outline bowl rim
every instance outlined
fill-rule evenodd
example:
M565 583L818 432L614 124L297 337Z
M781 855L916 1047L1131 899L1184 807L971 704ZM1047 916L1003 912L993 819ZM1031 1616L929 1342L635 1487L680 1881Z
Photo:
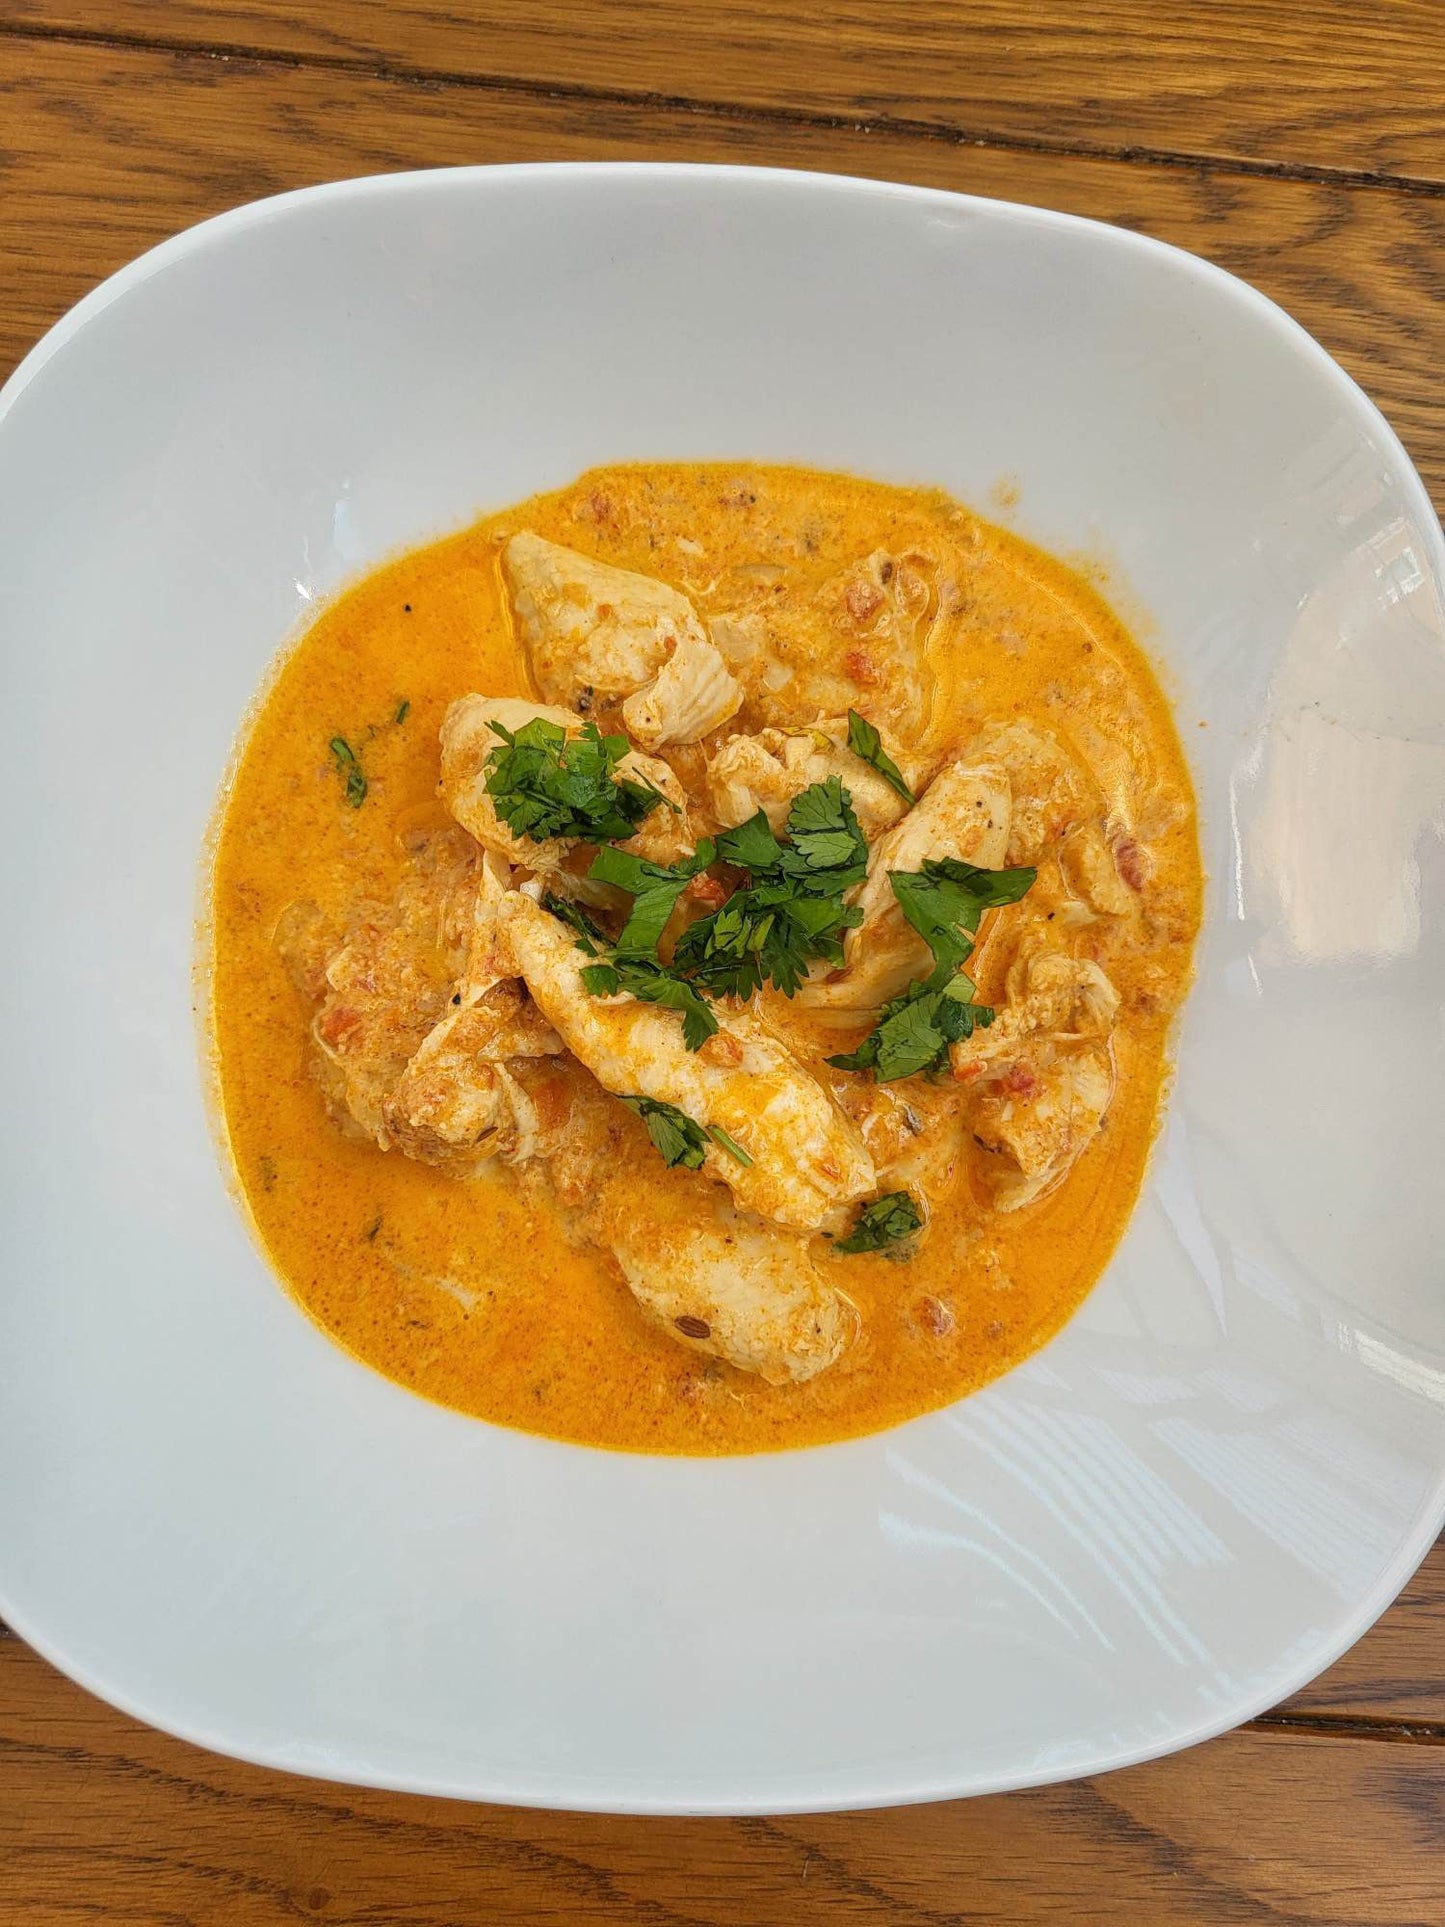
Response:
M1391 455L1395 479L1418 513L1437 575L1445 581L1445 538L1432 499L1400 437L1361 386L1289 312L1242 278L1181 246L1106 221L1004 198L810 169L683 161L568 160L485 164L401 170L322 182L239 204L169 235L107 276L63 313L25 354L0 389L0 429L26 390L66 345L135 287L249 228L283 220L296 208L432 191L439 185L461 193L504 183L570 179L728 182L803 193L830 193L952 208L967 206L1039 227L1091 235L1097 244L1164 259L1199 285L1228 296L1316 368ZM822 1799L802 1797L603 1795L591 1783L497 1784L486 1776L367 1771L337 1760L320 1765L277 1748L241 1745L209 1730L207 1720L158 1715L126 1687L115 1687L85 1660L72 1657L9 1598L0 1573L0 1617L37 1653L75 1683L121 1712L169 1736L250 1765L340 1784L542 1810L645 1816L714 1817L819 1813L952 1800L1082 1779L1168 1756L1233 1730L1295 1694L1349 1651L1396 1599L1445 1527L1445 1464L1443 1457L1434 1487L1378 1579L1335 1635L1295 1661L1281 1664L1268 1687L1163 1739L1097 1749L1076 1763L999 1773L978 1769L862 1787ZM845 1440L817 1450L846 1450L860 1441Z

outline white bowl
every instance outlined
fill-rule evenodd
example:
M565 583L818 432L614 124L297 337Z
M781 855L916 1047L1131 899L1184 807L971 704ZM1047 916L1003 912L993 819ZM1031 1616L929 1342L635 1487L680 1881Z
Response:
M1349 1645L1394 1595L1440 1525L1445 1448L1440 848L1445 677L1442 538L1411 464L1376 411L1312 341L1259 295L1207 264L1129 233L1045 212L872 183L760 171L610 166L464 170L343 183L243 208L166 243L92 294L37 347L0 399L0 564L8 719L4 900L12 929L1 1162L9 1259L0 1300L0 1612L83 1685L155 1724L233 1755L339 1779L532 1804L654 1811L766 1811L929 1799L1090 1773L1197 1741L1285 1696ZM198 854L237 724L275 649L324 595L390 553L607 459L782 458L945 487L982 508L1002 477L1021 487L1020 527L1053 550L1101 553L1172 683L1201 798L1210 906L1168 1125L1126 1244L1076 1319L1028 1365L954 1408L858 1443L732 1462L611 1456L496 1429L424 1403L345 1357L282 1294L246 1237L208 1132L190 979Z

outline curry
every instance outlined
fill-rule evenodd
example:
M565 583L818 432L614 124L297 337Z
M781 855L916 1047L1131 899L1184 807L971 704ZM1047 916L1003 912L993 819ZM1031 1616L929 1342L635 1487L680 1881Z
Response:
M784 467L637 465L601 470L383 566L325 608L283 662L249 719L218 824L209 923L215 1064L229 1152L257 1234L280 1278L317 1324L360 1359L430 1399L494 1422L596 1447L723 1455L807 1445L874 1431L953 1401L1025 1359L1069 1318L1108 1261L1135 1204L1164 1098L1171 1022L1188 985L1202 886L1191 782L1166 700L1145 656L1087 580L941 494Z

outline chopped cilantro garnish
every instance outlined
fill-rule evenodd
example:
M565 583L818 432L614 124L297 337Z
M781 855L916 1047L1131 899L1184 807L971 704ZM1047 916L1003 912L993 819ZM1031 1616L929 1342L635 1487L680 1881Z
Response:
M399 703L393 719L395 726L405 723L411 707L409 699L404 699Z
M715 995L750 996L764 981L793 996L814 960L843 962L842 933L862 920L860 911L843 903L843 894L866 875L867 850L847 793L836 776L804 791L793 802L786 824L787 843L776 837L763 812L717 838L717 855L751 873L750 882L716 912L690 925L678 940L674 966Z
M993 1021L993 1009L973 1003L975 986L960 968L970 955L984 910L1018 901L1032 885L1037 872L1029 868L989 871L956 859L926 860L920 872L889 872L894 895L907 921L924 939L933 955L934 968L882 1008L876 1026L854 1052L829 1057L828 1063L848 1071L873 1071L879 1083L946 1067L949 1047Z
M720 1147L743 1166L750 1167L754 1161L750 1154L743 1149L722 1127L714 1125L709 1127L711 1136Z
M826 1061L838 1068L851 1071L872 1070L880 1083L924 1072L946 1069L949 1046L971 1035L974 1029L993 1022L993 1009L973 1003L974 984L959 970L941 987L934 987L931 977L917 980L907 990L883 1006L876 1026L853 1053L832 1056Z
M628 838L664 798L656 787L614 773L631 748L624 736L604 736L594 723L586 723L580 736L569 737L563 727L537 716L513 733L496 721L488 725L501 740L488 756L486 788L499 817L514 834L540 842L553 837L571 837L594 842Z
M835 1252L851 1255L878 1251L912 1237L922 1227L922 1217L911 1196L905 1190L883 1195L861 1209L852 1232L835 1243Z
M610 941L599 925L581 906L571 899L550 894L543 898L542 907L572 928L579 937L577 948L592 956L602 956L610 947Z
M344 780L345 801L353 808L360 808L367 796L369 785L358 759L347 740L339 736L330 739L329 749Z
M783 874L806 880L817 893L840 894L866 875L868 850L847 792L836 775L801 792L793 801L785 826L790 842L777 860Z
M680 1011L683 1016L683 1038L686 1049L696 1052L720 1027L706 1000L690 982L662 966L639 959L619 959L586 966L580 973L584 985L592 995L609 996L625 992L640 1001Z
M926 860L920 872L890 872L890 881L903 915L929 946L935 961L935 978L958 967L970 954L984 910L1017 902L1033 884L1037 872L1032 868L992 871L955 859Z
M848 713L848 727L847 746L856 755L875 769L909 805L914 804L917 799L897 765L883 749L880 732L856 711L851 709Z
M705 839L691 856L669 867L648 862L632 853L610 845L600 848L589 870L590 878L621 888L633 897L632 910L615 943L617 957L655 958L659 940L680 895L688 883L712 863L716 854L713 842Z
M730 1136L718 1127L705 1127L675 1106L640 1095L624 1095L620 1100L641 1117L655 1146L669 1167L680 1165L687 1169L700 1169L710 1139L743 1164L750 1165L753 1161Z
M596 961L581 969L581 981L591 995L614 996L625 992L640 1001L678 1010L683 1015L683 1037L686 1048L695 1051L720 1028L705 999L688 981L651 958L622 955L594 920L575 902L549 894L542 906L572 928L577 936L576 948Z
M620 1100L643 1120L654 1145L668 1167L680 1166L695 1170L702 1166L708 1143L708 1134L703 1126L675 1106L640 1095L623 1095Z

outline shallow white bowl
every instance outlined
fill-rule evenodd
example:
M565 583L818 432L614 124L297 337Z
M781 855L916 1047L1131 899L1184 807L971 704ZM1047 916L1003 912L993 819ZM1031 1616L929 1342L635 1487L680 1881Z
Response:
M8 1256L0 1307L0 1609L43 1653L118 1706L213 1748L306 1773L499 1800L605 1809L750 1811L916 1800L1080 1775L1172 1749L1227 1727L1293 1690L1359 1635L1398 1589L1440 1524L1445 1447L1440 850L1445 674L1441 536L1420 483L1381 417L1313 342L1258 294L1208 265L1127 232L1019 207L797 173L615 166L464 170L345 183L243 208L163 245L92 294L40 344L0 398L0 588L8 703L4 898L11 927L1 1161ZM962 1405L866 1441L773 1457L707 1462L605 1455L498 1430L428 1405L344 1357L283 1296L246 1238L209 1137L190 1006L198 850L239 718L274 651L320 597L389 553L608 459L782 458L945 487L980 507L1004 477L1021 487L1020 527L1055 550L1102 553L1168 672L1201 794L1210 908L1169 1123L1126 1245L1078 1317L1029 1365Z

